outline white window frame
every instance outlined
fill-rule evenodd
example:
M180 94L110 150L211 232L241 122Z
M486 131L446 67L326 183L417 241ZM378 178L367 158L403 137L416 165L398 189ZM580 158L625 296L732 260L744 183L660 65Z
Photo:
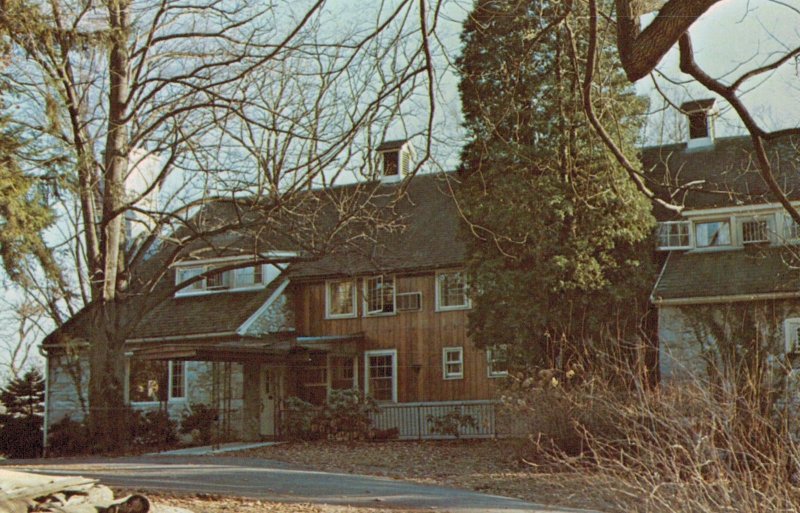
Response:
M795 354L800 353L800 317L786 318L783 324L785 345L784 349L787 354Z
M494 352L502 350L503 351L507 351L507 346L504 344L500 344L493 347L486 348L487 366L487 376L490 378L502 378L508 376L508 370L494 370L494 362L499 361L494 358ZM506 361L507 363L507 356Z
M366 396L369 396L369 385L371 377L370 374L371 369L370 362L370 357L377 356L391 356L392 360L392 397L391 401L381 400L377 402L389 402L398 403L398 375L397 371L398 367L397 354L398 354L396 349L392 349L390 350L372 350L364 352L364 392Z
M772 215L768 216L749 217L741 218L737 218L738 231L739 231L738 235L742 245L745 246L753 244L762 244L771 242L771 234L775 231L773 227ZM765 227L765 238L758 240L751 240L749 241L745 240L745 225L752 222L759 223L764 223Z
M463 379L464 375L464 356L463 347L444 347L442 353L442 364L443 380L452 380ZM456 372L450 372L448 368L449 365L458 365L459 370ZM458 360L448 360L448 354L458 354Z
M435 274L435 310L438 312L471 309L471 300L469 296L469 286L462 270L450 269L452 270L447 270L437 271ZM455 273L461 274L465 282L464 293L464 303L460 305L451 305L445 306L441 304L442 297L440 277L449 274L457 274Z
M722 248L730 248L734 246L735 242L734 238L736 234L734 229L735 225L733 221L730 217L722 217L718 218L714 218L693 221L693 231L695 248L704 250ZM697 232L699 225L707 224L711 224L714 223L727 223L728 227L728 244L722 244L700 245L699 239Z
M339 280L329 280L325 282L325 313L326 319L336 319L353 318L357 317L357 286L354 279L343 279ZM340 283L348 283L352 286L351 312L347 313L334 313L331 311L332 301L331 286Z
M223 281L221 286L209 288L206 277L176 291L175 296L188 296L238 291L257 290L265 287L274 280L284 268L278 265L270 264L260 264L222 271ZM224 262L217 265L208 265L185 267L176 267L175 278L176 286L187 279L180 276L186 272L199 271L200 274L213 272L214 268L224 266ZM241 279L244 270L257 267L261 267L261 281L257 283L242 284Z
M167 403L179 403L186 402L188 397L187 361L169 360L167 363ZM130 383L131 377L130 372L131 358L126 359L125 372L126 376L125 383L125 394L126 402L133 406L151 406L161 404L161 401L130 401ZM183 390L183 396L175 397L172 392L173 386L173 364L181 364L182 368L182 381L181 386Z
M656 234L657 238L657 250L667 251L670 250L687 250L693 248L693 233L691 221L685 220L681 220L679 221L669 221L659 222L657 226L657 230ZM661 228L668 226L680 226L684 227L687 234L687 244L685 245L662 244L661 235Z
M396 296L397 292L396 279L394 275L375 275L364 277L362 281L363 301L363 311L365 317L396 315L397 311L396 305L397 307ZM387 278L391 278L392 288L392 311L390 312L383 311L383 292L381 292L381 310L369 310L369 280L379 279L381 282L381 290L383 287L383 283L387 282Z

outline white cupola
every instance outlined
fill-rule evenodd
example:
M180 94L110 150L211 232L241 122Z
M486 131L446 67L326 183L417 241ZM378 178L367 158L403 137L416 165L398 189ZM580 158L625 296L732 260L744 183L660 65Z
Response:
M717 114L716 99L707 99L695 100L683 103L680 107L681 111L686 114L688 119L689 137L687 143L687 149L694 149L710 147L714 145L715 130L714 123L714 119Z

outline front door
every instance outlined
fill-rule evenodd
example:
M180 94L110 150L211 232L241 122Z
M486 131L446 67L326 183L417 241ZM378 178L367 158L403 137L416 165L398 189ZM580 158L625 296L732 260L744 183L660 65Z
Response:
M282 384L282 369L266 366L262 366L260 376L260 394L261 398L260 413L260 435L263 437L276 437L276 427L277 409L281 395Z

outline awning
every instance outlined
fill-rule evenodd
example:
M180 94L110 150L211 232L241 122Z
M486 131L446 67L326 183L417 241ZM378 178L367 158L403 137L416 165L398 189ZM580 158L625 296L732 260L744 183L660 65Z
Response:
M284 334L274 334L264 338L247 338L229 341L200 341L194 340L183 342L179 341L126 344L126 352L135 358L149 360L184 360L197 361L283 363L295 359L304 359L307 352L335 353L344 355L357 354L364 339L363 332L350 335L336 336L306 337L288 336Z

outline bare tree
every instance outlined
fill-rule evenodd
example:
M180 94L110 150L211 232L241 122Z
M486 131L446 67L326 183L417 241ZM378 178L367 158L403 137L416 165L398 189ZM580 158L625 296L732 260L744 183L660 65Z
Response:
M19 378L25 370L32 366L36 366L38 357L37 348L37 342L44 333L47 326L41 323L48 316L34 303L24 298L18 301L13 302L3 299L4 307L4 314L0 321L5 328L0 336L0 367L3 380Z
M352 222L378 223L370 192L358 187L352 200L337 194L324 201L307 190L372 172L369 144L380 138L407 111L406 102L422 86L423 97L432 98L432 68L428 38L438 6L426 2L362 3L359 17L336 23L332 5L324 0L266 3L222 0L152 1L6 0L0 10L0 24L12 58L6 73L18 98L12 122L30 136L25 157L29 170L52 184L62 217L75 223L61 223L57 236L50 234L61 261L73 271L60 282L43 287L58 294L43 299L58 324L68 317L63 310L85 308L90 344L90 427L99 449L117 446L123 433L123 345L144 313L175 290L156 287L173 263L191 246L215 244L216 237L235 229L256 234L281 229L305 234L309 251L324 251L341 240L342 227ZM431 123L432 103L415 133L426 137ZM213 212L217 202L227 215L196 215L200 212ZM336 205L332 213L321 205ZM326 231L317 228L325 219Z

